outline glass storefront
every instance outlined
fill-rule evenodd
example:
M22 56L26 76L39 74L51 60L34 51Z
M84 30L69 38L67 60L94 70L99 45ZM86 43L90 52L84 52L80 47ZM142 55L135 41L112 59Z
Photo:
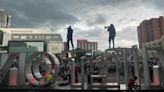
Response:
M28 57L32 54L36 52L40 52L47 51L46 48L46 42L44 41L9 41L8 46L8 53L26 53L27 54L27 58Z

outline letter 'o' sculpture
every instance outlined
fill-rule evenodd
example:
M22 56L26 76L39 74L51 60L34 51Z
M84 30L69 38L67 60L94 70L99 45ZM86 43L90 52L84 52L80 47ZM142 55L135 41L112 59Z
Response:
M26 63L25 68L25 73L27 80L31 85L36 86L43 86L55 81L58 75L60 66L60 63L56 56L51 53L45 52L37 52L39 53L35 53L29 57ZM48 76L51 75L52 75L52 80L48 80Z

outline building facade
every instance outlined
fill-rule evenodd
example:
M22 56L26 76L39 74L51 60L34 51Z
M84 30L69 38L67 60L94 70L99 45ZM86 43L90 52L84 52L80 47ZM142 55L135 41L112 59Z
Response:
M33 41L31 42L40 41L45 41L47 44L47 51L51 53L60 53L64 50L64 46L61 35L59 34L57 34L53 32L51 32L47 29L41 29L25 28L0 28L0 36L1 34L0 41L0 46L3 47L7 46L10 44L7 42L12 41L22 41L26 42L29 41L27 42Z
M139 48L143 48L141 47L147 42L154 41L160 39L163 34L164 36L164 17L162 16L158 17L160 18L153 18L149 20L145 20L141 22L139 26L137 27L138 37L139 44Z
M98 49L98 43L96 42L91 42L86 40L78 39L77 42L77 48L79 48L85 50L97 51Z
M0 9L0 28L9 28L10 26L11 17L7 12L2 9Z

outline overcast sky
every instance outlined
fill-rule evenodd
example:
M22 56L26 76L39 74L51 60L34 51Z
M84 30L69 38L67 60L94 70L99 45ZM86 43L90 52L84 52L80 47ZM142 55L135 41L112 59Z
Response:
M6 10L11 16L12 17L11 24L12 27L27 28L38 28L43 27L50 28L50 30L61 34L63 38L63 41L66 41L67 28L70 24L74 30L74 42L75 46L77 45L76 40L79 39L86 39L90 41L97 41L99 49L103 50L107 48L108 46L108 33L104 28L104 26L107 26L113 23L116 29L117 34L116 37L116 47L130 47L135 44L138 44L137 29L136 27L140 24L139 23L146 19L149 19L155 17L163 16L164 14L164 0L0 0L0 8Z

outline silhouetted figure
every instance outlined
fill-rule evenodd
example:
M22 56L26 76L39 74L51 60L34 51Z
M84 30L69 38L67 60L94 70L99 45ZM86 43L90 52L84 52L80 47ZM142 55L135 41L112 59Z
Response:
M74 50L73 39L72 35L73 33L73 29L71 27L70 25L67 29L68 30L67 33L67 47L69 51L69 41L71 41L72 47Z
M160 66L161 64L158 56L157 58L156 56L155 60L154 65L156 65Z
M109 31L109 47L110 49L111 41L112 39L113 42L113 49L115 45L114 39L116 35L116 33L115 28L113 24L112 24L109 26L104 28L107 28L107 31Z
M135 63L131 62L131 73L133 77L135 74L134 64Z
M153 84L153 59L151 58L150 57L149 66L150 78L150 79Z

